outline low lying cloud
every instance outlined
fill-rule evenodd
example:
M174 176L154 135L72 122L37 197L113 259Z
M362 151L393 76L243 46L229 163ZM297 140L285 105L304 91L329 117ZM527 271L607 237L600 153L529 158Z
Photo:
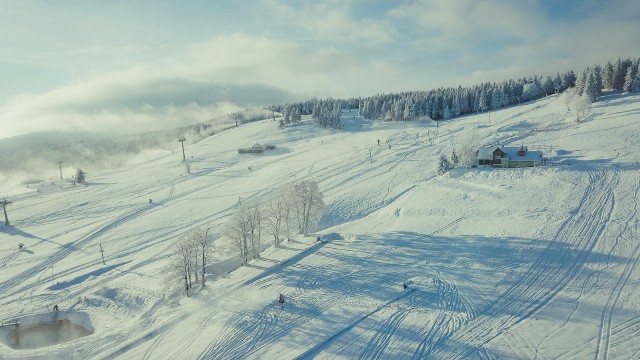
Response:
M6 137L38 131L92 132L115 135L128 134L154 130L174 128L205 121L214 117L242 109L234 103L223 101L207 105L199 105L195 102L183 105L170 104L164 105L152 105L148 103L144 103L136 107L120 106L67 106L50 101L45 95L45 99L38 97L26 97L15 100L0 110L0 116L7 119L18 119L3 127L2 136ZM62 102L69 102L68 98Z
M41 94L26 94L13 97L0 108L0 118L3 122L0 138L38 131L54 130L67 131L85 131L112 134L131 133L190 125L246 108L284 102L292 99L291 93L275 86L253 82L247 77L244 82L232 82L222 67L217 74L208 65L182 64L176 65L141 65L122 71L88 75L72 83Z
M139 64L124 70L89 74L71 83L40 94L28 94L16 96L0 107L0 119L11 119L3 128L0 138L41 130L88 131L113 134L128 133L190 125L245 108L284 103L313 97L357 95L356 89L366 87L379 88L383 82L392 91L400 83L386 78L368 76L372 73L392 74L398 70L374 59L362 59L347 51L334 48L309 49L290 41L278 40L235 33L216 36L209 40L190 45L182 55L166 58L154 64Z

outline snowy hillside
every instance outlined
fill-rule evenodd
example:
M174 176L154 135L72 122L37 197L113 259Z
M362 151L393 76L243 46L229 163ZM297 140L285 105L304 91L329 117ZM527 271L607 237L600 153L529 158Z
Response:
M10 199L7 211L11 224L0 229L0 320L9 325L0 328L0 359L195 359L392 358L479 359L504 358L605 359L640 358L640 250L638 204L640 185L640 96L612 94L592 105L590 117L579 124L558 95L489 113L436 123L374 123L358 118L356 113L344 113L342 130L323 130L308 121L280 130L276 121L265 121L241 125L184 148L192 168L186 173L180 148L127 167L88 175L86 187L54 182L34 184ZM265 196L291 182L308 179L317 180L327 206L317 231L265 251L260 259L236 270L221 229L242 202ZM436 177L436 162L472 135L476 145L499 144L542 149L553 165L535 168L509 169L488 168L455 169ZM170 271L175 244L189 229L211 223L217 250L206 287L187 299ZM53 319L66 319L78 339L42 347L42 342L60 342L47 333ZM236 148L275 143L277 149L258 154L238 154ZM23 329L22 349L14 349L16 320ZM283 308L277 303L279 293L286 298Z

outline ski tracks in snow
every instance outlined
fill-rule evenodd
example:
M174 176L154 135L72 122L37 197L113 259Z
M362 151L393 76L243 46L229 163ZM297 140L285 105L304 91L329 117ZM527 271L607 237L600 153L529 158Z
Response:
M610 294L605 305L602 313L596 350L596 360L608 360L611 341L612 327L612 323L617 304L621 294L640 258L640 240L637 243L633 252L626 264ZM640 186L640 182L637 183L633 196L634 204L634 210L630 217L627 219L623 228L623 233L628 229L632 219L636 219L638 214L638 194Z
M278 305L274 305L261 312L256 317L251 314L237 314L231 317L219 334L200 355L198 359L244 359L259 349L267 345L272 341L285 333L284 328L277 328L279 313Z
M359 356L359 359L384 359L385 355L384 351L390 342L397 329L411 312L405 310L401 310L392 314L380 327Z
M15 250L17 251L12 252L5 256L1 258L0 259L0 268L4 268L7 264L14 261L18 256L20 252L20 250Z
M371 330L373 334L358 355L358 359L385 359L395 357L397 349L403 348L410 351L407 355L417 359L428 357L431 352L441 339L450 335L466 323L475 315L470 304L459 293L457 287L454 283L435 277L432 282L432 287L428 289L414 288L384 304L350 324L315 347L320 348L325 347L343 335L350 333L352 329L357 328L364 330ZM395 335L398 329L407 330L405 322L413 323L417 318L422 319L416 330L420 341L407 343L402 337L396 339ZM355 343L343 342L344 346L351 347L352 351L359 351L353 346L360 347L361 342ZM299 357L303 359L316 353L312 349ZM426 321L423 327L422 321Z
M422 340L418 345L413 355L413 359L422 359L431 357L432 352L441 342L463 326L471 319L475 316L474 312L469 303L462 298L459 293L455 284L438 278L434 278L433 283L436 289L438 310L437 316L428 331L422 336Z
M98 227L79 240L66 244L57 252L48 257L43 261L26 270L22 273L12 277L0 285L0 294L11 289L15 292L23 291L20 289L16 290L17 285L24 285L22 279L29 278L40 272L48 270L51 266L63 259L72 252L81 250L85 244L99 238L112 229L136 218L140 216L152 207L148 205L145 205L123 215ZM30 289L33 288L34 284L27 284L26 287Z
M448 357L462 359L477 353L482 347L493 339L510 330L512 326L528 318L551 302L580 272L592 253L605 230L613 212L615 203L613 190L619 182L619 173L599 170L589 172L589 183L575 213L560 228L554 239L533 263L525 274L465 327L455 334L449 345L435 349L439 356L445 356L439 352L449 350Z

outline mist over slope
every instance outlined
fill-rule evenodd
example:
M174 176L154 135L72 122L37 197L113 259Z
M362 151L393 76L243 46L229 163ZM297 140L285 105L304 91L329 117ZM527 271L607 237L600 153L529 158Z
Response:
M26 184L60 179L60 171L63 178L70 181L78 168L86 172L92 172L115 168L128 164L143 161L160 153L180 150L180 144L176 139L186 137L185 144L193 144L211 135L234 126L238 123L244 123L266 118L272 113L262 109L240 111L194 125L165 130L157 130L117 136L101 134L96 132L64 131L40 131L8 138L0 139L0 197L21 193Z
M611 93L592 105L589 116L580 123L558 95L530 103L436 124L416 122L395 123L366 121L353 112L343 112L343 129L320 129L307 117L299 125L280 129L277 121L268 120L245 124L213 135L184 148L191 167L187 174L180 152L163 152L141 162L90 174L87 185L75 186L59 181L32 184L7 207L11 225L0 230L0 318L8 320L33 316L48 317L54 304L64 312L85 314L92 334L71 341L42 348L19 350L0 342L0 353L5 359L74 358L170 359L177 358L528 358L632 358L640 355L637 339L639 278L638 208L640 147L639 96ZM241 268L223 233L224 226L242 204L261 199L291 182L310 179L318 181L327 208L315 231L266 250L260 258ZM474 145L499 144L543 149L550 166L517 169L457 168L437 177L436 168L440 154L449 155L472 137ZM215 246L207 287L185 298L181 281L173 272L175 243L193 228L210 223ZM259 154L238 154L236 149L257 143L276 145L276 149ZM283 308L276 302L280 293L287 298Z

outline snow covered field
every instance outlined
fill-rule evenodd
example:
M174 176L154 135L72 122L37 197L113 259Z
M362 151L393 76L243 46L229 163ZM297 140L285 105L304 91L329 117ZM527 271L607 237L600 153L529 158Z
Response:
M133 166L87 175L87 187L47 181L13 196L7 209L12 226L0 229L0 320L49 319L54 305L78 318L92 334L68 342L35 349L10 348L12 325L0 328L0 359L246 359L340 358L387 359L391 358L480 359L640 359L640 250L638 206L640 183L640 96L612 94L595 103L587 120L577 124L558 95L516 107L439 123L370 123L346 111L343 130L322 130L308 122L281 130L273 120L247 124L215 135L184 149L191 164L191 175L186 173L179 148ZM328 205L317 232L266 250L260 259L227 274L229 254L218 252L207 287L187 299L167 274L176 240L195 226L212 223L217 244L223 244L222 227L241 202L264 196L291 181L316 179ZM520 169L455 169L441 176L435 176L437 158L470 131L481 145L497 143L543 149L554 165ZM238 154L236 149L256 143L277 145L277 149L259 154ZM280 293L287 298L282 310L277 300ZM102 264L100 245L107 263Z

